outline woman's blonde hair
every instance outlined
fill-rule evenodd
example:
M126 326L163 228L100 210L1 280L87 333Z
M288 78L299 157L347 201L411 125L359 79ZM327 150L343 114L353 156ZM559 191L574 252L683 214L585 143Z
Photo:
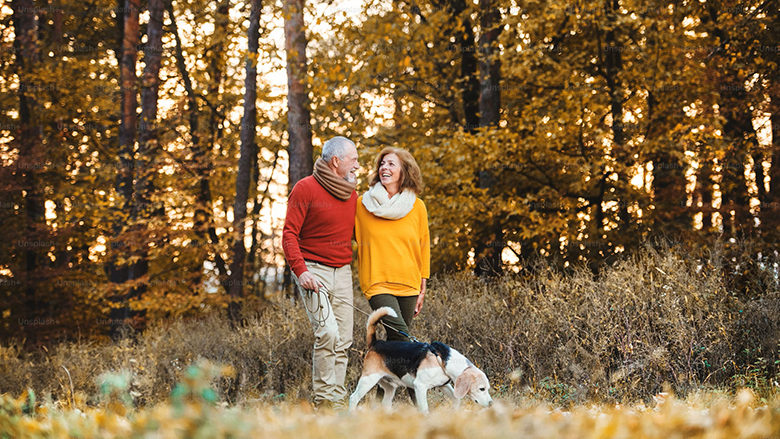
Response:
M409 189L418 196L422 193L424 187L420 169L411 153L404 149L393 147L385 147L378 156L375 162L374 168L370 177L370 187L380 182L379 173L380 164L386 155L393 153L396 154L399 159L401 167L401 173L399 183L399 192L405 189Z

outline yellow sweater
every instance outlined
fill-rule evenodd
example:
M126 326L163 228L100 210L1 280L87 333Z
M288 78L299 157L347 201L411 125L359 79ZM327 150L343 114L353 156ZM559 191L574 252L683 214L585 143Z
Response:
M357 202L355 233L358 249L358 270L361 289L367 298L377 294L391 294L399 296L410 296L419 294L422 279L430 277L430 239L428 225L427 210L423 201L418 198L409 214L399 220L389 220L378 217L369 212L362 203L362 195Z

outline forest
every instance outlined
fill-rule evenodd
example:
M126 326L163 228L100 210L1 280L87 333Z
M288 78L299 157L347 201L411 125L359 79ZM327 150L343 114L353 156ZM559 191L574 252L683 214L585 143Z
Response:
M374 156L385 145L411 150L422 169L430 223L434 274L466 272L483 279L525 273L536 260L563 271L586 267L595 274L642 249L645 244L663 240L686 255L725 247L725 270L733 275L733 293L752 298L771 287L755 284L744 266L776 281L780 193L779 93L780 8L775 0L638 1L634 0L573 1L457 0L384 1L78 0L11 0L0 8L0 234L0 338L34 346L59 340L112 336L156 322L225 312L235 321L286 293L280 239L287 191L310 172L322 142L337 134L357 142L362 167L359 191L363 191Z
M769 438L780 433L780 75L780 6L776 0L9 0L0 4L0 358L0 438L245 437L353 437ZM432 266L424 308L410 330L421 340L447 342L486 373L495 405L483 410L468 400L456 414L438 391L430 391L431 416L419 415L403 394L390 414L364 402L353 415L312 408L312 327L293 290L280 243L288 195L295 183L309 175L325 141L342 135L357 143L359 158L358 193L364 194L376 155L387 145L408 149L421 167L430 230ZM354 390L362 365L368 304L355 287L355 322L344 386Z

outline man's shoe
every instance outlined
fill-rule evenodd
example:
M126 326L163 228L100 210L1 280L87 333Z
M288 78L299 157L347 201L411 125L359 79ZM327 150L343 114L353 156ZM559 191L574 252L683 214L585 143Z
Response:
M345 411L349 408L346 399L341 399L336 401L326 400L322 400L314 403L316 413L317 412L332 412Z
M328 400L320 400L314 402L314 406L315 412L323 412L331 411L334 409L334 405L332 401Z
M347 399L339 399L341 400L333 401L331 402L331 406L334 411L346 411L348 408L348 404L346 400Z

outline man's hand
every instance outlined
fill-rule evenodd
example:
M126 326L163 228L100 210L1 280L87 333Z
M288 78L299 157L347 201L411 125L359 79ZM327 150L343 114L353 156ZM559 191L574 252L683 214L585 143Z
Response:
M298 279L299 283L302 287L306 289L316 291L314 292L319 293L319 282L313 274L308 271L304 272Z

